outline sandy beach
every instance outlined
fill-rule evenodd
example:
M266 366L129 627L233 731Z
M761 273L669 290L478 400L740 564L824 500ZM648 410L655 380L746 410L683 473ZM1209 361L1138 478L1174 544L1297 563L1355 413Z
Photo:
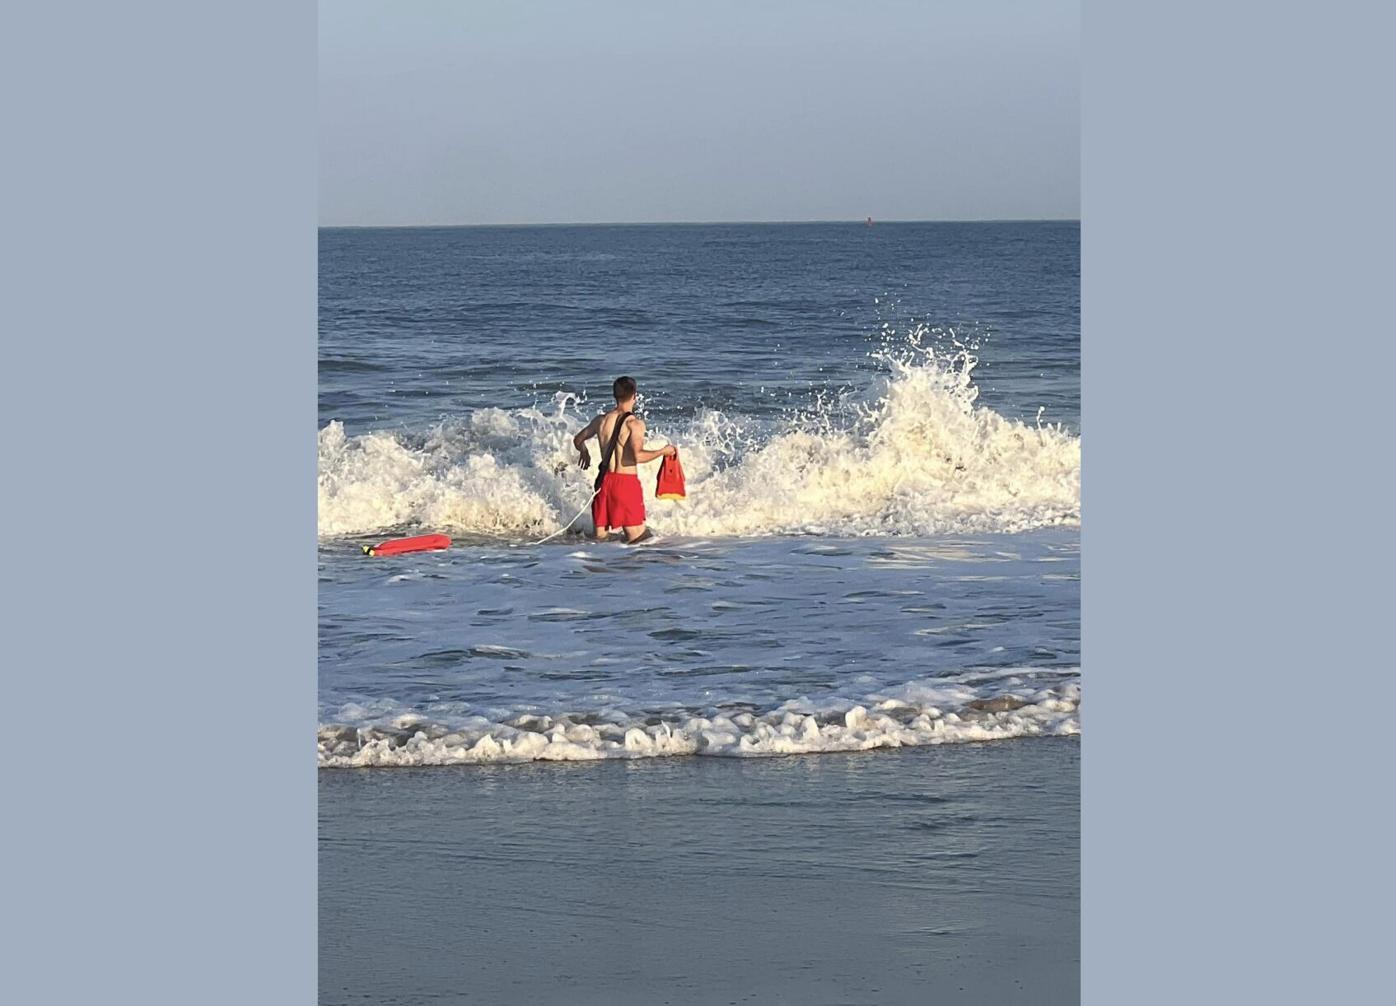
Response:
M322 1003L568 1002L585 1004L1075 1002L1079 997L1079 742L1073 738L1044 739L794 758L684 758L568 765L541 764L320 772L320 994Z

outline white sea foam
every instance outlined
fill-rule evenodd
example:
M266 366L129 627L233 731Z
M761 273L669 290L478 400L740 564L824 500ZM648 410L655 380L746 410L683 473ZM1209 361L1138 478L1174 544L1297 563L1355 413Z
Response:
M703 412L679 430L651 423L651 440L679 444L689 492L686 501L653 500L657 461L640 467L651 526L662 533L715 537L802 533L856 535L1015 532L1043 526L1079 523L1080 439L1059 426L1027 424L978 405L971 375L976 360L964 349L947 357L913 343L908 349L881 357L887 368L886 380L861 400L847 399L773 431L760 431L720 412ZM482 410L419 436L384 431L351 436L335 421L319 432L319 534L323 536L366 534L409 528L516 538L555 531L588 501L591 476L576 469L570 436L586 421L572 396L558 395L551 409ZM590 529L585 515L576 526Z
M1080 687L1078 678L1034 688L1020 670L977 681L946 682L940 679L917 681L864 697L861 701L833 700L818 705L801 698L764 711L731 708L668 716L609 709L591 713L521 714L499 722L483 716L468 716L451 723L435 723L417 713L405 713L382 725L356 726L354 720L382 717L386 709L350 705L340 710L341 722L320 727L316 741L321 768L424 766L479 763L627 759L691 755L749 757L848 751L1079 734Z

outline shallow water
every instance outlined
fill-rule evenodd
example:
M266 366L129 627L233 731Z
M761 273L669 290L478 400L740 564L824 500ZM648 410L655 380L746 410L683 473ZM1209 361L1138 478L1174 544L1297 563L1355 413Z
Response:
M441 553L377 560L328 552L322 564L321 721L355 727L337 742L322 729L322 759L332 765L449 763L455 761L680 754L789 753L1077 731L1079 559L1075 532L1054 528L1029 534L963 538L691 540L637 547L590 542L513 547L501 544L466 545Z

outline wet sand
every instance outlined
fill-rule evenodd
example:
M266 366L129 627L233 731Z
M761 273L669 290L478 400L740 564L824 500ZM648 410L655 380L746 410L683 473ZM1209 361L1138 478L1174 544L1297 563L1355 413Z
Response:
M754 759L684 757L625 762L324 771L319 772L320 999L321 1003L509 1003L652 1004L809 1003L1073 1003L1079 1000L1079 741L1053 737L853 754Z

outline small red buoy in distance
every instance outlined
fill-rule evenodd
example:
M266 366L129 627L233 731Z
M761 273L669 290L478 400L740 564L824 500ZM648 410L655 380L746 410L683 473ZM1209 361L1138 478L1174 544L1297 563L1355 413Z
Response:
M387 556L426 551L446 549L451 545L451 539L443 534L430 534L405 538L389 540L374 546L363 545L363 554L371 556Z

